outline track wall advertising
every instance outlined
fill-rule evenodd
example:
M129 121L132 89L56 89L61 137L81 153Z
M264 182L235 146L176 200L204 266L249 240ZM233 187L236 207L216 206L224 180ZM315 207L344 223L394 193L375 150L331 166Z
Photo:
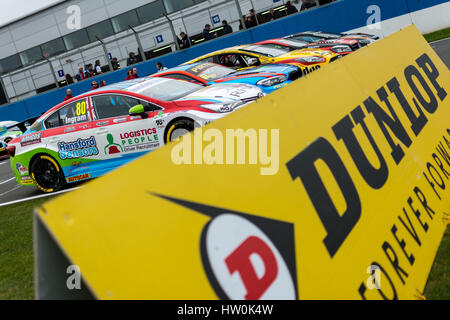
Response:
M251 165L191 164L176 164L171 160L173 151L182 141L164 147L71 193L45 204L36 214L71 263L79 266L84 280L94 296L101 299L413 299L420 298L448 221L450 176L450 72L415 27L411 26L349 56L337 61L222 119L192 133L189 138L209 133L200 150L204 154L219 146L212 137L225 136L227 130L278 130L279 168L276 174L266 175L259 172L264 163ZM192 143L192 153L199 146Z

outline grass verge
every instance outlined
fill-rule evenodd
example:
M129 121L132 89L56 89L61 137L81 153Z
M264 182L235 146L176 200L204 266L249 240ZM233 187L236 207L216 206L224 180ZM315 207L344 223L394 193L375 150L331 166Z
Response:
M33 271L33 224L32 220L33 214L33 209L37 206L49 200L48 197L0 208L0 300L9 299L34 299Z
M445 28L447 29L440 30L432 33L426 34L424 35L425 39L429 42L431 42L439 40L450 37L450 28Z

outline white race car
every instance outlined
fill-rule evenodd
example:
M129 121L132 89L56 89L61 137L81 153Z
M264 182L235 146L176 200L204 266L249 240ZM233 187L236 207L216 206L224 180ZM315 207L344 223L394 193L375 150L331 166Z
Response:
M22 185L34 185L45 192L53 192L59 190L66 184L97 177L140 156L145 153L157 149L170 141L193 130L195 126L202 126L228 114L263 96L263 91L256 86L244 84L216 84L208 87L180 80L148 77L119 83L95 90L67 101L51 109L42 116L21 136L11 141L7 147L11 160L11 165L18 183Z

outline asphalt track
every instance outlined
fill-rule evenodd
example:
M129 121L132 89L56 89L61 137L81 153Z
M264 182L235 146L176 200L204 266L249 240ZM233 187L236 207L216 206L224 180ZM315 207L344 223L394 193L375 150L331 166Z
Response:
M5 206L19 202L21 202L48 196L47 194L44 194L35 187L31 187L19 186L16 182L11 169L9 160L0 161L0 207ZM437 41L430 44L431 46L446 64L450 70L450 38ZM83 183L72 186L72 188L61 191L63 192L69 192L72 190L82 187Z

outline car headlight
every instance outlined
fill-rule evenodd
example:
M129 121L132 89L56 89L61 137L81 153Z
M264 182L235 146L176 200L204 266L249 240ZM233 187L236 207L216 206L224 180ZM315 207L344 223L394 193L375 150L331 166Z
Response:
M306 56L308 57L303 57L295 59L295 60L304 64L309 64L325 62L325 59L321 57L315 56Z
M210 104L200 105L200 107L208 109L214 111L218 113L224 113L231 112L236 108L239 106L243 105L245 103L242 101L238 101L229 103L224 103Z
M335 46L331 47L331 50L336 53L342 53L352 51L351 47L346 45L338 45L340 46Z
M280 76L275 76L265 79L258 81L256 84L260 86L270 87L284 82L288 79L287 78L285 75L278 75Z

